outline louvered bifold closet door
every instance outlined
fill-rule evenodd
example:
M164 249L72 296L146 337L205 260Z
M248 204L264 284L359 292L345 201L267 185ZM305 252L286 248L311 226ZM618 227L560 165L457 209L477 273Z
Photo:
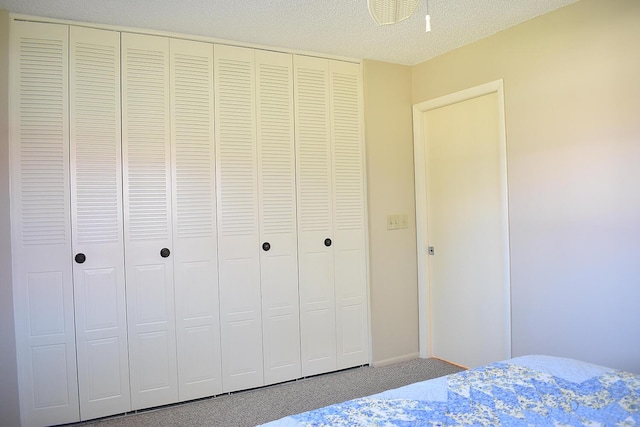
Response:
M68 80L68 27L64 25L11 21L11 132L10 141L12 185L11 192L13 280L17 357L20 392L21 418L24 426L38 426L73 422L79 420L73 300L71 228L70 221Z
M254 50L220 45L214 45L214 76L216 101L215 120L217 174L219 276L223 388L226 392L264 385L261 315L260 276L260 250L258 221L257 161L256 144L255 83Z
M368 324L367 273L364 166L361 72L359 64L331 60L329 65L331 104L331 135L333 159L333 177L334 187L333 194L335 246L334 250L335 270L336 314L337 338L337 368L341 369L369 363Z
M178 401L178 390L174 298L170 161L171 157L170 133L169 38L122 33L122 102L124 207L128 330L130 362L130 377L132 408L139 409Z
M81 419L90 419L130 411L130 402L125 289L121 161L120 58L120 33L72 26L70 32L70 134L72 227L74 260L73 268L74 276L78 377Z
M171 123L173 170L173 221L175 290L179 392L180 401L214 395L222 392L219 319L216 223L214 151L213 44L172 39L170 43L171 59Z
M296 202L292 56L288 54L262 51L256 52L258 169L261 258L260 258L265 384L277 383L301 377L299 316L296 217Z
M336 336L334 283L332 182L330 136L329 60L295 55L294 61L295 87L295 114L296 138L299 274L302 371L305 376L336 370Z

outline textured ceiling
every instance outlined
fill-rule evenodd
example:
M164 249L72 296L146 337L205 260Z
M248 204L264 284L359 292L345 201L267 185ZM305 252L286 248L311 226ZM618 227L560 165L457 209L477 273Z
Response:
M174 32L331 55L360 59L371 59L408 65L413 65L571 3L578 0L422 0L413 17L393 25L377 26L369 15L366 0L96 0L0 0L0 8L16 13L96 23ZM428 8L431 18L432 32L425 33L425 17Z

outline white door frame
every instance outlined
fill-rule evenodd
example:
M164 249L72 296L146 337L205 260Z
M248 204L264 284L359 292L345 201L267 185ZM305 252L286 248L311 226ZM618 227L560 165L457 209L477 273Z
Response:
M424 116L427 111L497 92L498 104L498 117L500 153L500 171L503 208L502 214L503 218L505 242L504 265L504 289L506 300L510 302L510 270L507 173L506 140L503 82L501 79L413 105L415 184L416 218L418 274L419 324L419 344L420 358L432 357L430 314L431 316L428 262L427 210L426 181L426 162L425 155L426 137ZM511 353L511 310L509 305L506 315L507 327L507 346L509 350L509 358Z

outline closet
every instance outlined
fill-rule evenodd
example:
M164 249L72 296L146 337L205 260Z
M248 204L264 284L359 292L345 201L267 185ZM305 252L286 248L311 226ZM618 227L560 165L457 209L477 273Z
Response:
M213 47L209 44L176 40L163 37L122 33L122 93L124 221L127 272L126 276L131 395L132 409L138 409L213 395L221 392L216 233L213 128Z
M36 426L69 423L266 385L369 363L365 192L360 65L354 63L271 51L82 26L13 20L11 30L11 193L13 285L22 424Z
M368 363L368 321L366 281L367 271L365 206L364 201L364 175L362 137L361 83L358 65L313 57L295 56L297 179L299 225L298 244L299 248L302 373L306 376Z
M220 305L224 391L233 391L300 378L300 361L296 227L292 62L292 55L231 46L215 45L216 139L218 170L218 191L220 287Z

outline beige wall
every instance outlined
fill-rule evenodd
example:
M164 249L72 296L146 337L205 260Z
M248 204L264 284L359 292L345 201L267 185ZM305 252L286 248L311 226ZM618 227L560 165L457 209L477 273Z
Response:
M416 256L412 121L411 114L411 71L410 67L372 61L364 61L364 86L369 218L370 276L370 289L373 361L378 365L418 357L417 276ZM408 229L387 230L386 218L390 214L408 214Z
M9 199L8 108L9 26L9 16L7 10L0 10L0 424L9 426L19 425L19 408L18 399L13 308L11 269L11 249Z
M513 354L543 353L578 358L640 373L640 160L640 0L582 0L574 4L416 66L412 68L413 104L498 79L504 79L510 209ZM404 168L413 166L407 158Z

